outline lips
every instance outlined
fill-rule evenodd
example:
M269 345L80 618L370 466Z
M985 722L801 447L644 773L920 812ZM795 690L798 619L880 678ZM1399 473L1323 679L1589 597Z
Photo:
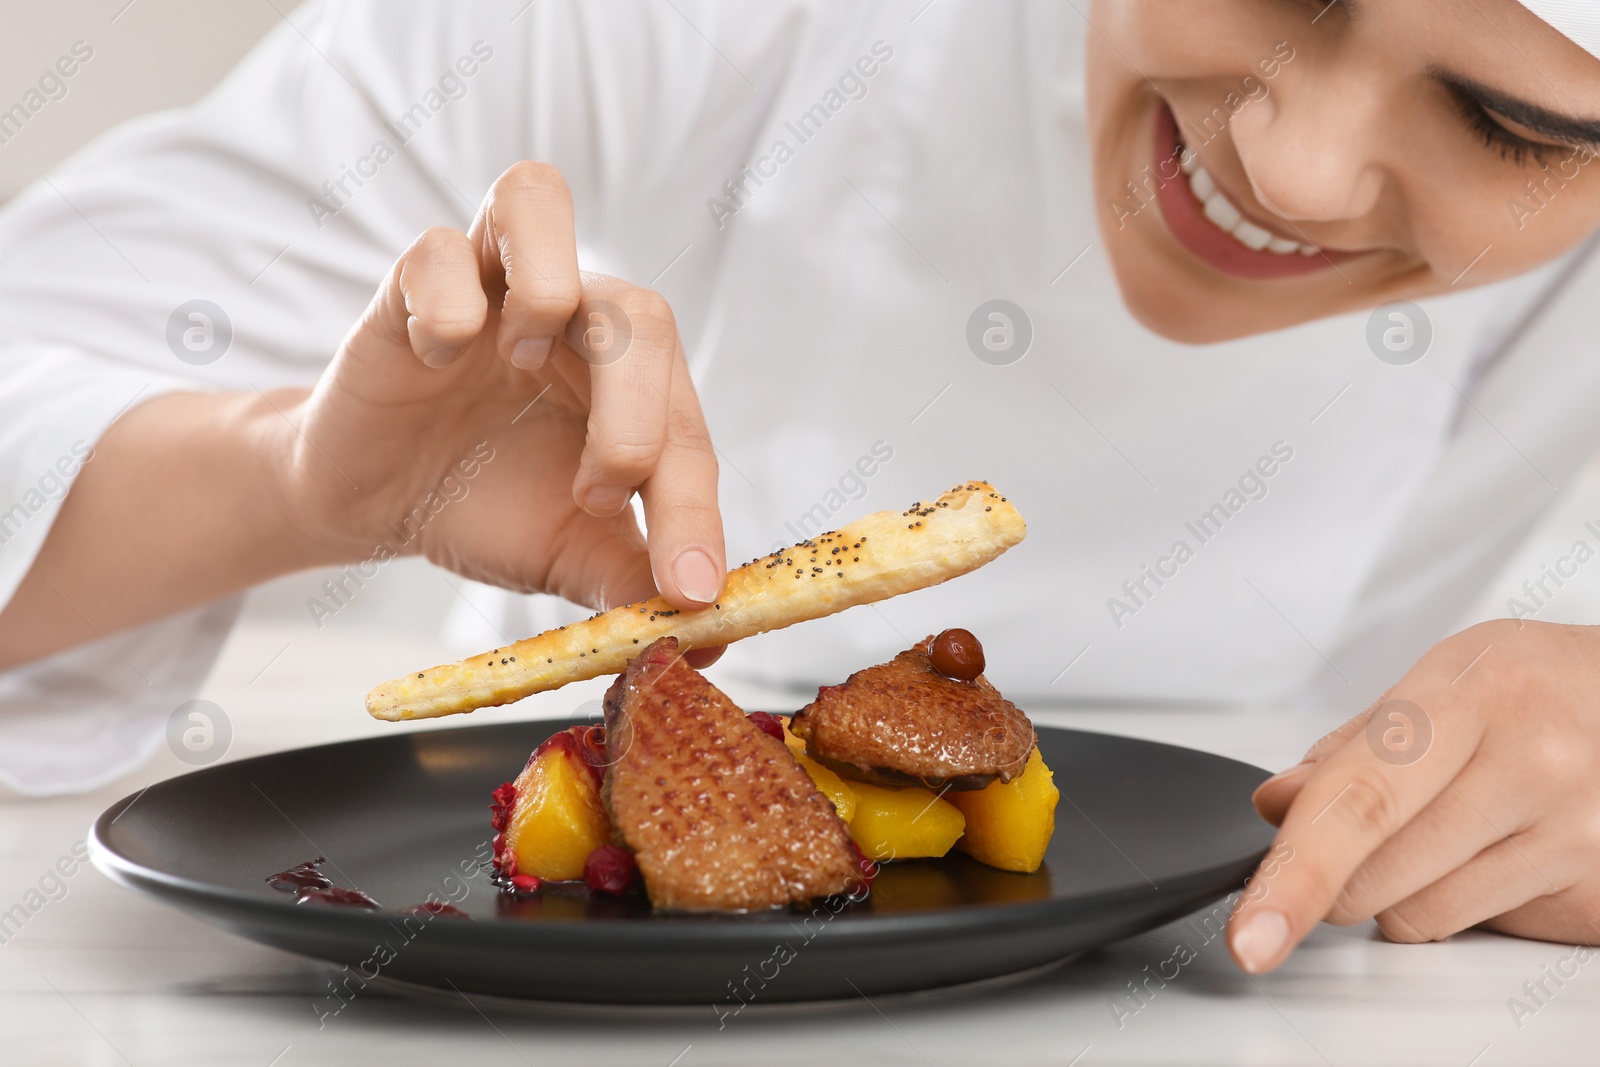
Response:
M1156 198L1166 224L1178 243L1208 266L1230 276L1249 279L1268 279L1301 276L1329 269L1346 254L1325 251L1268 228L1247 216L1219 189L1209 173L1199 165L1196 155L1182 146L1174 114L1164 102L1158 107L1154 125L1154 150L1158 173L1165 174L1160 166L1176 159L1182 165L1178 176L1159 185Z

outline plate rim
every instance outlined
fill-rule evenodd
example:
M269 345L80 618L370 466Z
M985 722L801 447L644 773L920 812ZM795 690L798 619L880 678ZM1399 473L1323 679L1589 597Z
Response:
M294 925L350 931L367 925L388 930L399 910L301 909L293 900L259 896L153 868L121 853L107 841L111 825L150 791L178 782L238 769L251 763L380 742L399 743L430 733L462 733L515 726L551 724L553 731L590 720L565 717L470 725L301 746L187 771L120 798L100 813L88 831L90 862L114 882L179 908L179 900L211 903L235 913L250 913L256 921L282 925L290 914ZM1055 920L1077 924L1086 916L1126 907L1132 894L1167 896L1209 884L1246 863L1243 856L1184 873L1184 877L1157 885L1146 880L1071 898L1071 918L1063 914L1062 898L932 908L925 911L870 916L830 926L830 938L868 947L875 941L898 942L921 933L937 932L941 937L989 935L1024 924L1034 929ZM466 940L515 936L559 948L569 939L589 949L670 947L689 937L732 943L768 940L779 920L809 914L792 908L743 914L677 913L649 921L580 918L536 923L456 921ZM1037 732L1110 738L1143 746L1153 746L1236 765L1268 777L1272 773L1255 765L1200 749L1109 732L1035 724ZM1248 864L1255 865L1270 845L1253 852Z

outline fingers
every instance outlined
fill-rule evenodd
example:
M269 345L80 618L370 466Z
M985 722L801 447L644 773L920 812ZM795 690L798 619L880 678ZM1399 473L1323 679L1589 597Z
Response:
M1570 945L1600 945L1600 903L1593 889L1575 885L1559 893L1534 897L1525 903L1480 924L1483 928L1518 937L1558 942Z
M1317 741L1306 753L1301 762L1273 776L1259 786L1251 799L1259 815L1266 821L1279 826L1290 805L1317 766L1330 754L1342 747L1351 738L1364 730L1375 709L1390 697L1387 690L1378 700Z
M1381 759L1368 742L1365 729L1327 757L1308 778L1283 819L1277 840L1293 848L1294 860L1279 867L1270 894L1245 899L1230 925L1230 949L1243 969L1255 974L1275 967L1312 926L1330 912L1342 887L1373 853L1421 811L1443 790L1473 755L1481 728L1467 715L1434 725L1431 747L1422 758L1402 765Z
M432 368L451 363L484 327L488 305L478 277L477 259L467 238L458 231L440 227L426 231L399 257L349 342L365 358L391 359L399 349L407 351Z
M1346 924L1364 921L1419 893L1456 870L1471 863L1483 852L1527 827L1535 804L1529 792L1506 780L1504 773L1475 761L1413 820L1382 844L1348 880L1327 917L1330 922Z
M574 485L574 499L589 513L602 516L620 512L637 490L643 498L654 584L670 603L689 610L713 604L723 587L727 569L720 510L717 503L718 465L669 306L658 294L604 276L586 275L584 297L561 346L587 365L590 408L586 441ZM556 366L564 373L574 357L562 356Z
M670 387L667 438L658 466L642 490L653 572L662 595L675 605L693 608L715 603L725 584L727 567L721 515L718 500L718 462L680 348Z
M495 349L514 366L531 370L542 366L550 356L555 339L563 334L581 299L582 287L577 262L573 209L569 190L558 169L547 164L526 161L513 165L494 183L467 235L476 251L482 286L501 303Z
M1511 911L1538 897L1558 892L1560 888L1529 856L1540 851L1527 834L1501 839L1462 866L1377 915L1378 927L1389 940L1405 943L1435 941Z
M634 492L654 475L669 440L675 370L682 358L675 320L667 303L659 294L599 275L587 275L583 299L567 330L566 345L588 365L590 405L587 439L574 484L574 499L591 514L608 515L621 511Z

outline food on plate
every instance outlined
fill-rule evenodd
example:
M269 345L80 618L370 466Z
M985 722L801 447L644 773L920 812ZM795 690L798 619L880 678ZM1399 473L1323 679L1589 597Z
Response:
M542 880L582 879L590 853L611 841L611 828L601 796L605 755L603 733L598 726L575 726L556 734L538 746L517 778L495 790L492 823L497 832L493 844L495 870L506 880L520 876Z
M632 852L621 846L613 844L605 844L597 847L588 855L583 865L583 881L590 890L619 896L638 882L638 868Z
M616 840L633 851L650 900L656 907L695 911L743 911L780 906L851 891L863 880L858 855L843 820L780 741L770 736L683 660L678 641L668 636L654 642L630 662L605 697L606 751L605 796Z
M1051 773L1036 746L1030 753L1022 774L1007 782L997 781L980 791L948 793L945 798L965 816L965 832L954 846L983 863L1003 870L1031 873L1039 870L1054 829L1054 813L1060 795Z
M394 721L459 713L510 702L577 681L622 671L630 658L661 637L674 636L681 650L713 647L933 585L978 568L1022 540L1026 526L1014 506L985 482L964 482L930 503L918 502L905 511L883 511L732 570L717 604L691 613L673 609L661 597L607 611L593 617L457 663L429 668L377 686L367 695L367 708L374 717Z
M979 790L997 780L1005 783L1021 773L1036 742L1030 720L982 676L982 647L968 631L958 629L931 636L888 662L858 671L841 684L821 687L815 700L795 715L789 729L805 740L807 755L846 778L887 786L920 786L936 790ZM938 669L939 664L958 673L955 677Z
M1036 746L1032 724L983 677L983 647L969 631L948 629L879 666L856 672L842 685L821 687L817 700L790 719L759 711L747 714L685 662L675 638L658 639L633 658L605 695L605 725L571 726L538 745L518 778L493 791L494 865L500 885L520 896L539 892L545 881L581 881L596 894L622 895L641 882L653 906L685 911L744 911L801 903L870 886L878 862L945 856L953 846L999 871L1037 872L1052 835L1058 792ZM298 886L322 877L310 863L273 877Z
M781 736L801 767L805 770L819 790L832 802L841 819L849 824L857 808L857 795L852 786L836 773L805 755L805 742L787 729L787 720L779 720Z
M858 801L849 827L851 835L866 857L879 862L892 860L944 856L963 834L966 818L948 799L922 787L887 788L863 782L851 784Z

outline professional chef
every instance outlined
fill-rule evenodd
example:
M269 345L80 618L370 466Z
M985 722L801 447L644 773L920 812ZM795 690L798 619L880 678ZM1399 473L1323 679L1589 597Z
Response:
M1126 0L1085 3L559 0L461 5L332 0L301 7L199 106L121 127L16 199L0 219L0 778L27 792L91 788L146 759L172 710L200 686L249 586L309 566L361 568L419 552L473 581L471 609L522 635L563 617L555 597L598 608L658 590L685 609L713 601L728 563L977 476L1001 486L1029 518L1029 539L975 578L741 644L716 669L803 692L949 624L981 634L995 680L1025 708L1072 701L1222 702L1367 708L1256 795L1294 857L1258 873L1229 934L1244 969L1272 969L1318 921L1376 920L1390 939L1428 941L1473 925L1570 943L1600 938L1600 630L1540 622L1548 583L1505 620L1452 633L1465 608L1600 441L1600 361L1588 350L1589 235L1600 218L1600 13L1573 0ZM63 57L62 78L94 59L89 46Z

